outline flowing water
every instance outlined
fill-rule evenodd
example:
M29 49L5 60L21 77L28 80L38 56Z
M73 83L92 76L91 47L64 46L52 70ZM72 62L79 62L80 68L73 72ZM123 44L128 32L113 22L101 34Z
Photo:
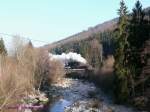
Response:
M66 78L61 81L58 82L60 83L53 84L50 90L51 97L52 101L51 102L46 110L46 111L51 112L137 112L137 111L133 109L122 105L118 105L114 104L111 98L107 96L98 88L92 83L83 80Z

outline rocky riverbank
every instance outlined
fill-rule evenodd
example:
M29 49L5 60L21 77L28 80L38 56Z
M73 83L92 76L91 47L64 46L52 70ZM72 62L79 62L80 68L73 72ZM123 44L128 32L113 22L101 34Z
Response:
M123 105L118 105L114 104L111 98L111 97L106 96L101 90L101 89L96 87L93 83L90 83L86 81L77 79L64 78L64 79L53 84L52 85L50 88L49 92L49 96L51 100L51 102L47 110L49 112L92 112L90 111L97 112L137 112L137 111L131 108L127 107Z

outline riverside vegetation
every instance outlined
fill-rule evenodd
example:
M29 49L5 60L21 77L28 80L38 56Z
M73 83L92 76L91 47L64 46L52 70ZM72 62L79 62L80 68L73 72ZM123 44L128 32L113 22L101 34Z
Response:
M63 52L68 52L72 51L77 52L83 56L93 68L97 71L95 75L90 75L90 78L104 88L107 84L107 90L113 91L116 103L120 103L131 104L135 106L140 109L144 109L149 110L150 102L150 67L149 69L150 64L149 59L150 61L150 8L144 9L143 10L142 5L139 0L136 3L131 13L129 13L127 8L123 0L120 1L120 7L117 12L119 16L117 24L111 29L100 32L94 33L88 37L74 39L68 43L59 41L61 43L57 46L50 50L51 51L57 54L61 54ZM104 66L105 66L107 61L111 56L114 57L115 63L114 62L113 72L109 73L111 75L102 75ZM77 36L82 37L82 34ZM113 57L111 61L113 61Z
M12 50L10 55L8 55L3 41L1 37L0 44L0 72L0 111L5 112L16 112L18 108L17 107L18 105L27 104L28 104L25 99L29 97L37 103L36 98L37 100L37 97L43 94L41 91L43 87L45 84L49 84L58 78L56 74L59 76L64 73L61 70L62 68L60 63L56 61L50 61L49 58L49 54L45 50L38 48L38 49L33 47L31 42L24 42L24 40L17 36L13 38L13 45ZM8 108L15 107L16 105L16 108L12 109ZM32 104L32 100L31 102L30 106ZM59 70L60 71L62 72L60 74ZM43 97L39 97L39 99L41 98ZM50 65L51 62L51 67Z

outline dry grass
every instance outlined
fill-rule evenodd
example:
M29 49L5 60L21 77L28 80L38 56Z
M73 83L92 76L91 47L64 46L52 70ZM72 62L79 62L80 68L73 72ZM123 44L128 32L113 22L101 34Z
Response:
M16 42L14 38L14 43L15 45L13 50L12 56L6 56L0 55L0 111L8 112L9 111L4 108L9 105L20 104L22 98L30 94L36 94L39 89L43 86L44 86L45 82L49 82L50 83L59 78L64 73L62 64L59 62L55 60L54 61L50 61L48 52L43 49L36 49L28 44L23 44L21 40L17 39L16 38Z
M3 109L4 107L5 106L13 104L20 103L22 97L32 93L34 92L34 68L35 64L34 61L33 54L32 54L28 52L32 49L26 48L25 48L20 52L22 53L18 53L17 57L13 57L3 56L1 54L0 62L1 60L1 68L0 85L0 109Z
M51 60L50 63L50 73L49 78L51 82L61 81L60 80L63 76L64 78L65 71L64 70L64 66L60 61L56 60Z

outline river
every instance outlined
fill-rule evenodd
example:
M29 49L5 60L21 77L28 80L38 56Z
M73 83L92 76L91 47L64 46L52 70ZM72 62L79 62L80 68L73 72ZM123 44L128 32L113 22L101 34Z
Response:
M51 102L48 106L44 111L44 112L48 111L46 112L137 112L137 111L129 107L122 105L118 105L114 104L112 99L113 98L109 97L102 92L100 88L96 87L93 83L83 80L78 79L64 78L63 80L58 82L59 83L52 84L52 86L50 88L50 96Z

